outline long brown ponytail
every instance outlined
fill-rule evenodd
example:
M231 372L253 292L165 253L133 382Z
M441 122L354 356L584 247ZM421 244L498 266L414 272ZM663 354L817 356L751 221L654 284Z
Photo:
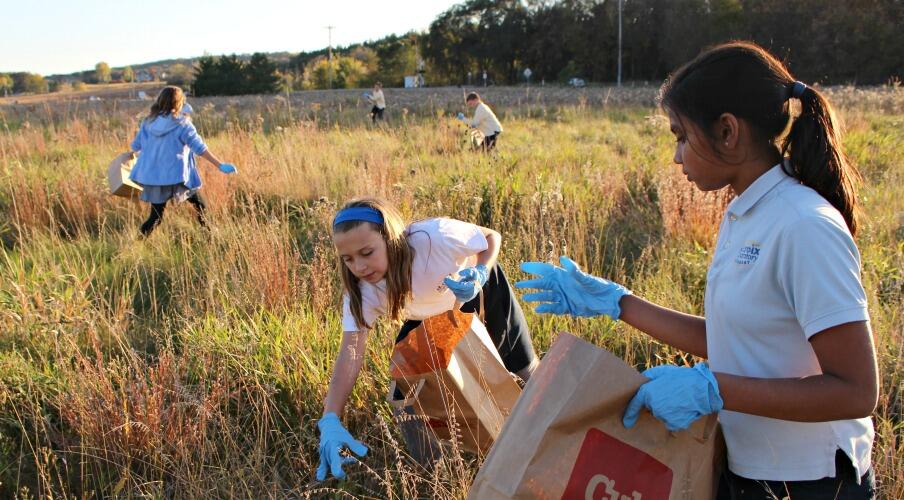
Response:
M801 110L800 115L795 119L789 133L783 141L782 153L791 155L790 169L788 173L816 191L836 208L843 216L852 234L856 235L858 227L858 211L856 193L861 180L859 172L850 162L846 156L841 145L841 126L831 105L819 91L808 87L800 94Z
M841 126L828 101L815 89L798 85L800 92L794 93L796 80L782 63L760 46L750 42L736 41L709 48L674 72L660 89L660 104L689 119L713 141L713 125L723 113L730 113L750 124L756 139L776 149L776 154L791 156L786 172L817 192L840 212L852 234L856 234L858 213L856 194L860 179L860 174L844 153L841 143ZM787 135L781 139L791 118L791 98L800 99L801 113L794 121Z

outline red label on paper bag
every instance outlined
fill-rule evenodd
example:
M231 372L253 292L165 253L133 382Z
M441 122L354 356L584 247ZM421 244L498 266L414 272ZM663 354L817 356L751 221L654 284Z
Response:
M668 500L673 477L672 471L664 464L647 454L597 429L590 429L586 435L574 466L562 499L611 500Z

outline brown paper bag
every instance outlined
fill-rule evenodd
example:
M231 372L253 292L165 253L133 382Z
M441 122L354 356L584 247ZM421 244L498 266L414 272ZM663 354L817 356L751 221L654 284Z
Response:
M700 419L685 431L671 433L646 410L631 430L622 425L623 410L646 378L612 354L566 333L561 333L530 380L498 439L476 477L469 494L470 499L536 498L541 499L610 499L623 500L714 499L724 454L724 445L715 415Z
M393 380L389 400L395 407L413 406L415 413L425 419L437 438L449 440L454 436L461 447L472 452L485 453L499 434L505 421L521 393L521 389L506 369L483 324L475 314L455 310L426 319L404 339L395 346L391 359L390 374ZM393 398L396 386L405 395L402 401Z
M108 168L108 181L111 193L115 196L119 196L128 198L137 197L143 188L129 179L131 171L137 159L131 157L130 153L123 153L116 157L110 164Z

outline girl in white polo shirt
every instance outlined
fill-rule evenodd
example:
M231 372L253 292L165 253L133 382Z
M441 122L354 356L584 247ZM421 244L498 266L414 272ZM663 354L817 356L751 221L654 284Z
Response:
M343 308L343 338L324 404L324 415L318 423L321 435L318 480L325 479L328 470L336 477L344 477L341 465L355 460L338 454L344 446L359 455L366 455L367 447L352 438L339 419L363 363L367 337L370 329L379 316L385 315L394 320L405 320L396 339L400 341L423 320L450 310L458 303L465 312L479 312L481 300L477 294L482 291L486 327L507 369L526 381L538 363L523 313L497 260L501 242L501 235L494 230L448 218L435 218L418 221L406 226L398 212L390 205L380 199L362 199L349 202L337 214L333 223L333 239L339 258L344 291ZM424 429L411 428L421 422L403 419L402 430L412 456L425 462L436 457ZM457 274L459 279L454 280L449 277Z
M852 237L858 228L855 189L860 176L842 152L839 127L828 101L816 90L795 80L781 62L753 43L733 42L709 49L676 71L661 88L661 105L668 114L677 141L674 161L700 190L709 191L731 186L737 197L727 207L708 274L705 296L705 317L692 316L643 301L618 284L581 272L577 265L563 256L563 268L542 263L524 263L521 269L541 276L515 286L541 289L524 299L543 302L536 311L583 316L605 315L623 321L661 341L710 361L690 367L658 366L643 372L649 378L625 410L624 425L632 427L644 407L673 430L684 429L701 416L718 411L728 450L729 471L723 479L723 494L733 499L772 499L873 498L875 484L870 460L874 433L870 417L878 398L878 374L865 294L860 279L860 255ZM790 103L800 103L800 115L791 120Z

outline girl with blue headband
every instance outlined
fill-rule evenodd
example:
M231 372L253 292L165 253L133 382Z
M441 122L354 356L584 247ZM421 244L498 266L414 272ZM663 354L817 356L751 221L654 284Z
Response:
M625 409L624 424L632 428L644 408L673 431L683 429L704 415L718 412L727 447L728 469L722 483L724 497L734 499L868 499L876 495L871 459L874 431L871 416L878 398L878 371L865 293L860 276L860 256L853 237L857 230L857 171L844 154L838 122L825 96L795 79L781 62L755 43L733 42L709 49L676 71L661 88L661 103L676 139L674 161L702 192L730 187L736 197L726 208L708 272L703 317L661 307L634 296L623 286L585 273L565 256L560 267L544 263L523 263L522 270L539 276L515 286L540 290L523 298L541 303L536 312L618 319L675 348L707 360L692 367L659 365L644 372L648 379Z
M209 150L188 116L191 109L187 104L182 89L175 86L167 86L160 92L147 117L142 121L139 130L131 144L131 155L140 154L130 174L130 179L142 186L141 200L151 204L150 215L140 228L142 236L148 236L161 222L166 205L171 200L178 202L187 201L196 207L199 224L205 225L205 203L200 194L201 180L192 154L201 156L227 174L237 171L234 165L222 162Z
M526 381L538 364L524 315L497 260L501 243L501 234L491 229L448 218L430 218L406 225L397 210L381 199L361 199L347 203L337 214L333 223L333 239L340 261L340 271L344 290L343 305L343 339L324 404L324 414L318 423L320 431L320 465L316 477L323 481L329 472L338 477L344 477L342 465L355 459L340 457L340 449L346 447L359 456L366 455L367 448L351 436L339 419L363 363L368 332L379 316L404 321L396 341L400 341L425 319L447 311L462 303L461 311L479 312L482 292L486 327L507 369ZM412 457L426 463L436 457L436 450L422 420L403 419L402 430Z

